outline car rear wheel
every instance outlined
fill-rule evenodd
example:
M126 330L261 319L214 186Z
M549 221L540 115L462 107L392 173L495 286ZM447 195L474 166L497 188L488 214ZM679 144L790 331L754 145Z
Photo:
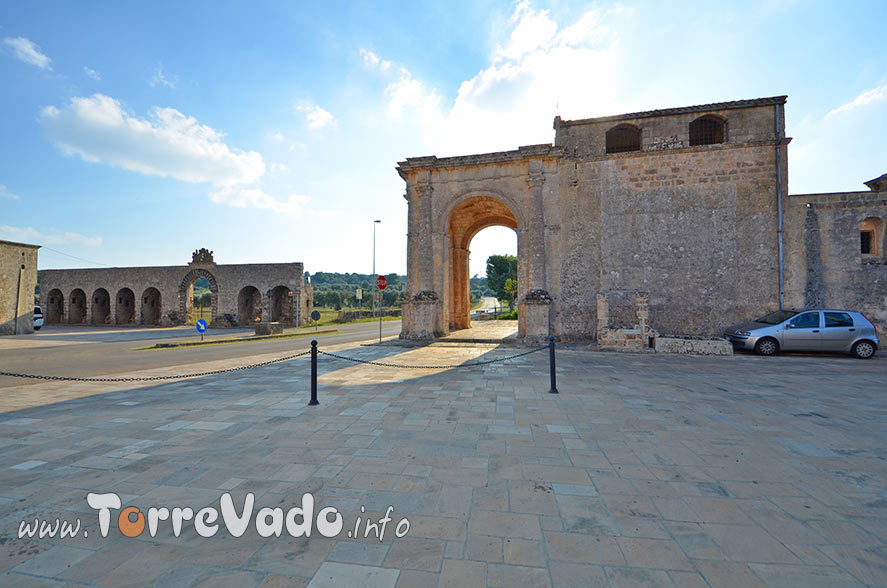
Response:
M775 355L779 349L779 344L775 339L769 338L765 338L758 341L755 346L755 352L760 355L769 356Z
M869 341L859 341L852 346L852 354L859 359L870 359L875 353L876 349L873 343Z

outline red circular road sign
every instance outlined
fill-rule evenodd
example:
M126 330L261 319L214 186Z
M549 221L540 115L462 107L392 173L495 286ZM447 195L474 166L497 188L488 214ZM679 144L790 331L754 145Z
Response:
M381 290L384 290L387 286L387 280L385 276L378 276L376 283L377 287Z

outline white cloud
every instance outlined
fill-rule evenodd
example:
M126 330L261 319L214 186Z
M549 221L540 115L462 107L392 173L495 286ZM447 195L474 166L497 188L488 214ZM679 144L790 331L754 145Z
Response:
M556 33L558 25L548 17L548 11L544 10L537 12L533 11L528 1L524 0L518 3L510 21L514 26L511 32L508 42L505 46L498 49L495 61L502 59L518 60L525 55L542 47L549 43Z
M304 113L306 121L309 127L313 129L319 129L336 122L332 114L319 106L308 101L303 101L296 105L297 110Z
M153 88L160 86L165 86L172 89L175 88L178 81L177 76L172 80L168 79L164 74L162 67L158 66L155 71L154 75L149 82L149 85Z
M15 200L21 200L20 196L17 195L8 191L7 187L4 185L0 185L0 198L5 198Z
M388 71L392 64L391 61L380 59L374 52L361 48L360 53L368 69L378 69L383 73Z
M271 133L270 138L273 140L277 142L284 142L286 139L284 135L280 132L276 132L272 134Z
M230 148L222 141L224 134L172 108L154 108L147 120L126 113L117 100L101 94L96 94L90 97L73 98L68 106L61 108L49 106L41 110L40 121L45 131L53 142L68 155L78 154L88 162L100 162L149 175L174 178L187 182L209 182L218 186L255 183L265 173L265 166L262 156L256 152Z
M51 70L51 59L41 52L38 46L25 37L16 37L14 38L4 38L4 44L12 48L15 56L20 60L24 62L42 69Z
M95 81L101 81L101 75L95 70L84 65L83 71L87 76Z
M90 237L82 235L78 233L68 232L43 233L32 227L16 227L4 225L0 227L0 236L10 240L22 242L29 242L40 245L83 245L91 247L97 247L102 245L102 237Z
M618 102L621 80L617 54L618 38L600 23L600 13L593 10L586 11L568 27L560 28L546 10L535 11L528 2L520 2L511 17L510 28L491 56L490 65L462 83L453 102L448 105L438 91L403 68L398 68L397 78L385 90L388 114L392 118L402 120L406 128L413 128L429 153L445 155L516 149L520 145L549 142L553 139L552 120L557 113L564 118L581 118L622 112L628 105ZM383 61L370 51L361 50L366 64L372 66Z
M288 196L285 201L277 200L259 188L254 188L239 186L228 186L210 194L210 198L213 202L239 208L246 208L269 209L279 213L298 217L302 215L304 210L303 206L311 200L306 196L294 194Z
M839 113L848 111L862 106L887 100L887 83L861 93L852 101L841 106L829 112L825 117L829 117Z

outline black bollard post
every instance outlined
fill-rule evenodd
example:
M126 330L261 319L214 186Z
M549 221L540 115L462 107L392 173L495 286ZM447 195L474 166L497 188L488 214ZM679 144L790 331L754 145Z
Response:
M549 393L558 394L556 382L556 371L555 348L555 338L551 335L549 338L550 372L550 387Z
M317 398L317 341L312 339L311 344L311 398L308 404L312 406L320 404Z

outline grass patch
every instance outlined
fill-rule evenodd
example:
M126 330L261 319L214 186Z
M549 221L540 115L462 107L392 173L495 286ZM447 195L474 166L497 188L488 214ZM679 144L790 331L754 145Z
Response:
M202 341L191 341L179 343L159 343L147 346L134 348L132 351L168 349L173 349L187 347L196 347L214 345L245 343L293 338L309 337L319 335L339 333L343 331L336 329L314 330L295 333L286 333L278 335L271 335L233 339L229 339Z

